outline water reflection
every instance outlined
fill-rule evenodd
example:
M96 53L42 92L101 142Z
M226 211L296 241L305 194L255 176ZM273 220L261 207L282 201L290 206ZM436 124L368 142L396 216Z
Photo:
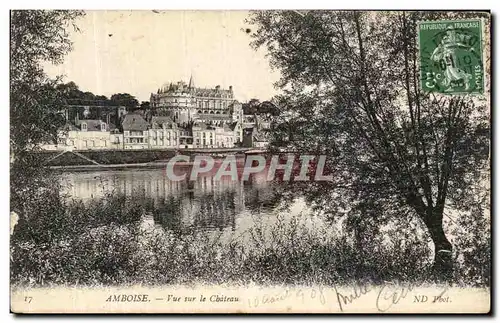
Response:
M70 196L85 201L102 197L107 193L113 192L141 198L147 202L145 221L157 226L180 233L195 230L218 230L222 229L234 231L237 229L237 222L243 217L258 215L269 216L278 205L279 199L276 195L272 183L266 181L266 174L254 174L249 181L234 181L229 177L223 177L220 181L214 180L214 174L207 173L203 174L194 181L185 180L180 182L172 181L166 177L162 169L106 171L62 173L61 178L66 193ZM243 220L238 222L244 223L249 222Z

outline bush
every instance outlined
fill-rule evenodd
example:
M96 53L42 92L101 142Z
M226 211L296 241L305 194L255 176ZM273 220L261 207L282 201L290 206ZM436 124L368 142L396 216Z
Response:
M171 224L163 224L168 229L144 227L142 219L147 214L166 217L176 209L160 203L157 208L145 196L136 195L129 197L118 194L110 194L90 202L70 201L51 190L45 190L25 204L25 211L30 212L29 221L19 221L11 238L11 278L13 284L39 286L67 284L74 285L114 285L141 284L145 285L206 283L223 284L246 284L252 282L259 284L346 284L357 281L381 282L387 280L423 282L429 275L432 258L430 249L418 228L396 223L372 236L366 233L369 239L360 245L347 230L329 225L320 218L309 215L291 215L277 214L273 223L255 217L253 226L241 233L218 231L195 231L176 233L171 230ZM489 284L489 241L479 235L457 241L456 284L482 286ZM466 239L482 239L480 244Z

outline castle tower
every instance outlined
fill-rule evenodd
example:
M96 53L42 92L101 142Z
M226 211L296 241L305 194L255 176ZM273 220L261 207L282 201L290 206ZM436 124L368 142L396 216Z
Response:
M188 88L191 89L195 87L193 76L192 74L191 74L189 82Z

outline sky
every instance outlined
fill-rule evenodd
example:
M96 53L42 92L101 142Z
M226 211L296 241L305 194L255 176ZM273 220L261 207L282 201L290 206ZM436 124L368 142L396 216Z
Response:
M271 70L263 48L256 51L249 46L250 37L244 30L252 27L245 23L248 11L151 11L100 11L86 11L86 16L77 21L80 32L70 31L70 38L73 42L73 50L65 58L64 63L56 66L48 64L44 67L48 75L52 77L64 75L64 82L74 81L82 91L89 91L95 94L110 96L115 93L129 93L137 97L138 101L149 101L150 94L166 83L183 80L187 83L192 74L196 86L228 88L232 84L236 99L243 102L253 98L267 100L278 92L272 85L279 79L279 72Z

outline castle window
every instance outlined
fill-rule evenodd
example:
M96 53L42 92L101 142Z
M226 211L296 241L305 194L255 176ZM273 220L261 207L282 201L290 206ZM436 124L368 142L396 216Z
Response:
M87 124L86 123L82 123L81 126L82 131L86 131L87 129Z

